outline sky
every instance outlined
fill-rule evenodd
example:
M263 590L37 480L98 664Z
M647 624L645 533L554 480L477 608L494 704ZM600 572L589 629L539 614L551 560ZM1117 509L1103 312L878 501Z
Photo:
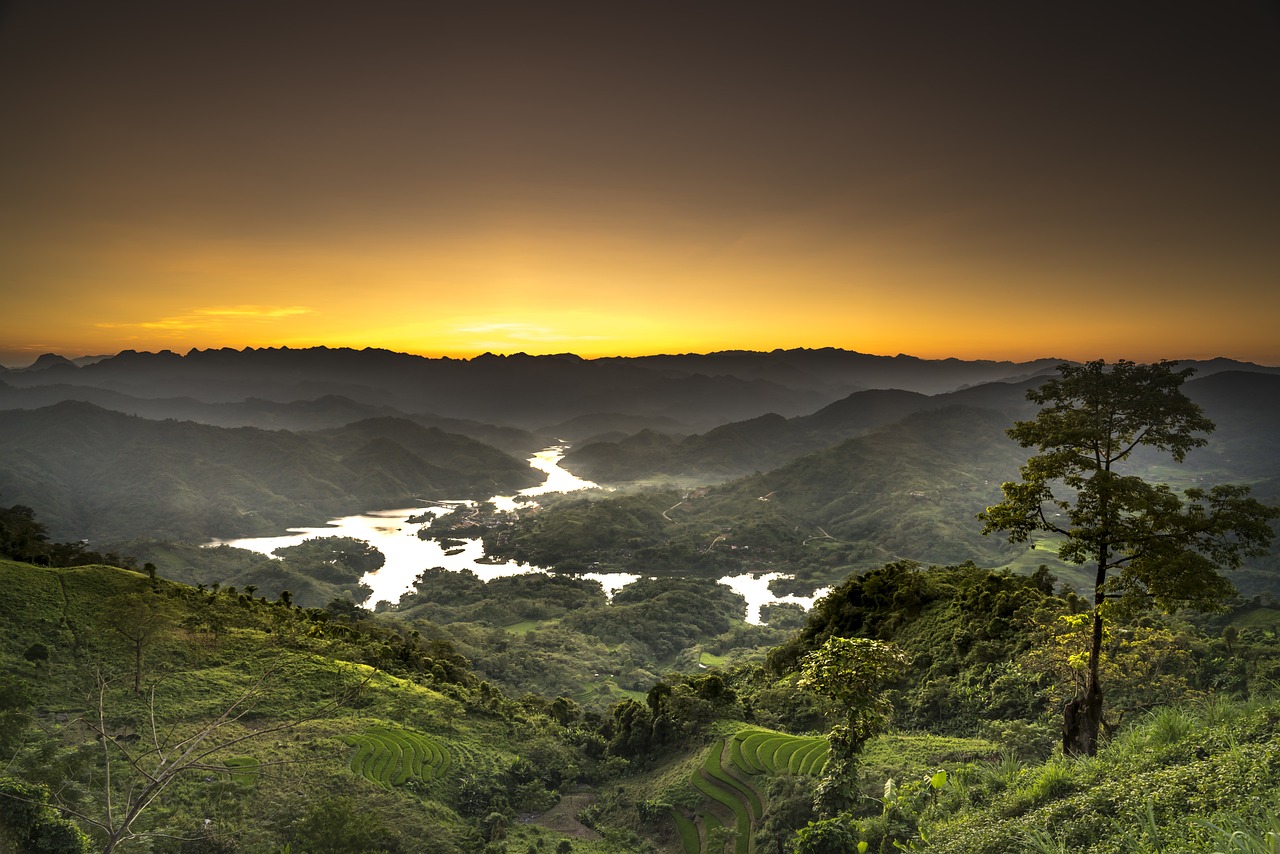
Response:
M357 0L19 0L0 9L0 364L24 366L46 351L73 357L137 350L316 345L384 348L432 356L570 352L591 356L811 347L937 358L1235 358L1280 365L1280 4L1253 0L1201 2L623 2L454 2Z

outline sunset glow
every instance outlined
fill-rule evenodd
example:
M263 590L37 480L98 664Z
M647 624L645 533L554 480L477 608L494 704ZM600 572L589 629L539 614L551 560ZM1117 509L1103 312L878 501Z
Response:
M533 13L515 5L492 21L463 11L391 6L357 17L324 5L283 3L255 17L235 4L72 3L68 14L31 2L13 4L0 27L0 101L13 129L0 140L0 364L24 366L46 351L76 356L134 350L317 345L384 348L433 356L572 352L587 356L831 346L870 353L963 358L1230 357L1280 365L1280 108L1272 97L1280 68L1263 9L1225 4L1210 21L1169 9L1163 19L1113 14L1100 30L1088 11L938 7L931 16L830 11L784 22L744 9L727 16L654 6Z

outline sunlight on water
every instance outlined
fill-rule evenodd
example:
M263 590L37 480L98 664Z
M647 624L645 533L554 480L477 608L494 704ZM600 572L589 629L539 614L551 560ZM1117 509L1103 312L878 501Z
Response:
M439 501L429 506L380 510L335 519L323 526L295 528L283 536L214 540L206 546L226 545L271 555L275 549L318 537L350 537L370 543L386 557L384 567L361 578L374 592L365 604L372 608L378 601L398 602L402 594L413 590L414 581L423 570L438 567L454 571L470 570L484 581L503 576L546 572L541 568L513 561L495 562L485 559L483 542L479 539L460 540L443 547L439 541L417 537L425 523L407 521L411 518L442 516L459 506L475 505L475 501ZM508 512L535 504L534 496L599 488L596 484L573 475L559 466L568 445L556 445L535 453L529 460L531 467L548 475L543 483L512 496L494 496L489 500L497 509ZM761 575L726 576L719 581L747 598L747 622L759 623L760 605L778 602L794 602L806 608L828 591L820 590L810 597L776 597L767 589L770 581L781 576L780 572ZM609 597L641 576L627 573L587 573L580 576L600 582Z
M350 537L370 543L386 556L384 566L360 579L374 590L367 603L370 608L379 601L398 602L401 595L412 590L415 578L425 569L439 567L455 571L470 570L485 581L502 576L544 571L539 568L512 561L498 563L485 561L483 543L480 539L463 540L461 545L442 546L437 540L419 538L418 533L426 524L407 520L415 517L443 515L464 502L450 502L441 506L389 509L334 519L327 526L290 529L290 534L284 536L219 540L206 544L212 546L224 544L269 555L278 547L294 545L313 537Z
M499 510L505 512L512 512L535 496L552 493L564 493L589 489L599 488L597 484L577 477L559 466L569 445L560 444L550 447L536 453L528 460L531 467L546 474L546 479L542 484L522 490L515 496L494 496L488 500Z
M719 583L729 587L747 599L747 609L746 622L754 624L760 624L760 609L763 604L794 603L809 611L815 602L831 591L830 587L818 589L808 597L789 595L777 597L769 589L769 583L776 579L791 577L779 572L771 572L757 575L747 574L736 576L726 576L718 579Z

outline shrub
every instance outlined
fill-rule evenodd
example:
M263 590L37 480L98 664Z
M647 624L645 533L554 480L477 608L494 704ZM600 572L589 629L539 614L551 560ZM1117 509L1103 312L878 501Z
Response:
M6 830L21 846L20 850L36 854L88 854L90 840L73 822L60 816L50 803L50 793L45 786L26 783L10 777L0 777L0 831Z
M1147 729L1148 743L1154 747L1167 747L1175 745L1184 739L1194 727L1193 717L1181 708L1171 706L1162 708L1152 713Z

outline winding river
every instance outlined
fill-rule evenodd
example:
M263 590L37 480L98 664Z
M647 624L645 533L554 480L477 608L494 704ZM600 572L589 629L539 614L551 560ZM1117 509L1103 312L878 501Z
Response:
M320 527L293 528L284 536L214 540L209 546L224 544L269 555L277 548L296 544L313 537L350 537L368 542L385 555L385 565L361 579L374 590L369 602L398 602L401 595L413 589L414 580L425 568L440 567L454 571L469 569L484 581L501 576L547 571L542 568L512 561L500 563L485 559L481 539L454 541L446 548L434 539L419 539L418 532L426 523L407 521L411 518L442 515L470 501L440 501L428 506L380 510L334 519ZM568 445L555 445L535 453L528 461L531 467L547 475L543 483L510 496L495 496L487 500L499 510L509 512L534 503L535 496L599 488L597 484L577 477L559 466ZM779 573L727 576L718 580L747 599L747 622L760 623L760 605L791 601L807 609L826 591L821 590L809 597L775 597L767 586ZM580 576L598 580L608 596L640 577L629 573L585 573Z

